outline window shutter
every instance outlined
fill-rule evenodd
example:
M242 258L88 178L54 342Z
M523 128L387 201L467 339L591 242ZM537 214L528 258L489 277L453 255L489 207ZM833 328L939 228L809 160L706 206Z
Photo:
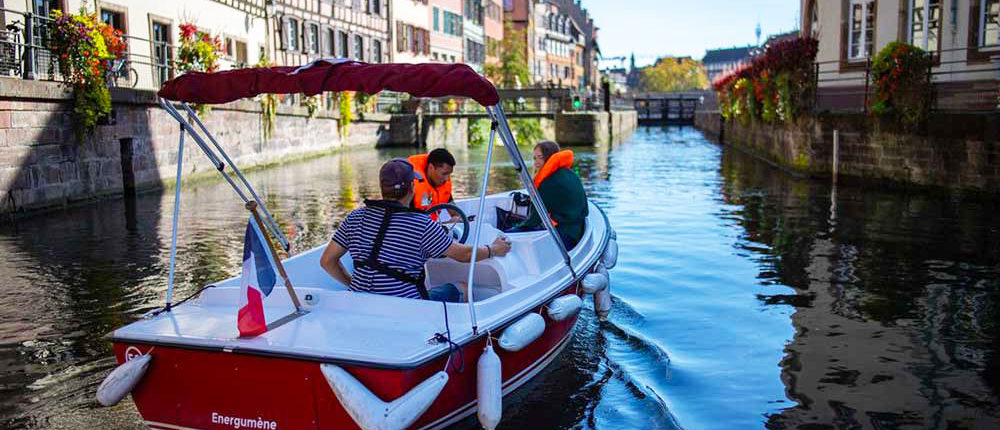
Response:
M397 21L396 30L396 48L397 52L403 52L404 42L403 24L401 21Z
M280 24L277 33L279 40L279 48L282 50L288 50L287 43L286 30L287 26L287 22L288 18L283 16L279 21Z

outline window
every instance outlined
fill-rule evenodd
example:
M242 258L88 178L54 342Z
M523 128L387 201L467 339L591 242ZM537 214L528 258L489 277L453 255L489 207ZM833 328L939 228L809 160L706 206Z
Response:
M852 60L865 59L869 57L873 49L874 36L875 6L873 0L851 0L849 9L848 22L849 27L848 32L849 41L848 44L848 59Z
M235 59L236 63L242 66L246 66L248 63L248 48L247 43L243 41L237 40L235 43Z
M372 55L371 62L376 63L380 63L382 58L382 42L378 40L374 40L372 43Z
M326 41L325 50L324 54L329 57L336 57L336 32L332 29L326 29Z
M941 24L941 0L910 0L909 5L909 23L910 31L909 33L910 43L921 48L926 51L930 52L937 51L939 47Z
M235 55L235 46L234 39L228 36L223 36L224 57L228 59L232 59Z
M288 17L285 21L284 36L285 46L286 50L295 51L299 49L299 32L298 21Z
M989 46L996 46L1000 45L1000 0L980 0L980 6L979 45L984 47Z
M306 44L307 52L312 53L319 53L320 51L319 28L318 24L311 23L307 25L306 38Z
M360 35L354 35L354 43L353 50L354 54L353 59L360 61L364 61L364 38Z
M448 11L443 11L443 17L444 21L443 25L445 34L456 36L461 36L463 31L462 22L462 15L453 13Z
M819 20L819 0L814 0L811 7L810 18L810 34L814 39L818 39L820 35Z
M347 33L339 30L337 44L338 52L337 56L341 58L349 58L349 38Z
M436 31L440 31L439 22L439 8L437 7L433 7L433 30Z
M152 45L154 69L154 82L159 86L172 77L172 70L171 66L173 59L171 45L171 28L170 24L161 22L153 21L151 30L152 32Z
M125 14L120 11L102 9L100 16L102 22L117 30L124 32L126 31L125 22Z
M470 39L466 39L466 63L479 64L483 63L485 58L485 49L483 44L477 42Z

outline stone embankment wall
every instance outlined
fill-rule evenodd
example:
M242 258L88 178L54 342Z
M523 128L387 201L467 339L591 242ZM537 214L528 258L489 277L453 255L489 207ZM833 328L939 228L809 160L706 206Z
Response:
M624 110L608 112L575 112L559 113L555 115L555 133L560 144L567 145L582 145L605 144L621 140L636 129L638 121L637 111L632 110Z
M834 129L839 131L839 174L862 179L992 192L1000 192L1000 113L935 113L925 129L917 133L886 131L888 127L870 123L868 119L859 114L827 114L794 124L742 124L737 121L718 123L718 114L707 114L696 116L696 126L712 136L719 136L718 127L722 127L723 144L733 144L786 167L812 175L824 176L832 174Z
M75 135L71 118L71 92L59 83L0 78L0 213L38 209L121 193L126 190L155 188L174 182L180 126L158 104L153 92L114 88L112 95L114 111L111 124L98 126L94 134L81 140ZM347 146L374 146L388 140L388 115L372 115L350 125L349 137L344 141L340 139L336 112L321 111L312 119L303 107L280 105L272 136L265 140L258 103L247 100L213 107L203 120L218 142L241 168L277 162L291 158L326 152ZM214 167L189 136L186 140L183 169L185 177L211 175Z

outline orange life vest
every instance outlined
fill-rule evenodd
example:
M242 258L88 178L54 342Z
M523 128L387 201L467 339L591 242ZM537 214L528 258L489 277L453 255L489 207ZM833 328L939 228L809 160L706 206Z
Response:
M428 174L427 176L428 154L419 154L408 157L408 161L413 165L415 171L420 174L423 178L415 178L413 183L414 199L414 208L423 210L438 204L450 202L451 198L452 184L450 179L443 184L437 187L432 186ZM431 214L432 219L437 219L436 214Z
M569 169L572 168L574 160L574 153L570 150L562 150L550 156L541 169L536 175L533 182L536 189L541 185L543 181L560 169L565 168ZM554 219L550 219L553 226L557 226L559 224Z

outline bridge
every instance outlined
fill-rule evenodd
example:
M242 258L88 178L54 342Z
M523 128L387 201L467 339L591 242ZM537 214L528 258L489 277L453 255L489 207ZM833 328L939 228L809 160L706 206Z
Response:
M633 105L638 114L638 122L645 125L668 124L688 125L694 123L695 112L704 101L707 91L689 91L687 92L639 93L631 96Z

